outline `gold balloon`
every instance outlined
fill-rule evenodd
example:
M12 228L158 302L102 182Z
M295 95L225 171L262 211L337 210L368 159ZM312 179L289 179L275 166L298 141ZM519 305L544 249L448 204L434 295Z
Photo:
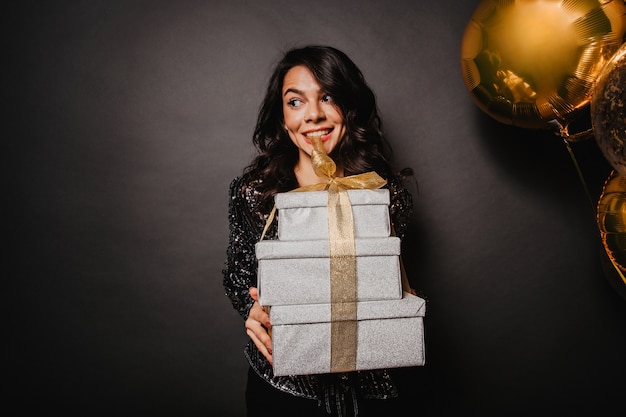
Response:
M597 206L597 222L600 232L602 243L606 252L626 286L626 280L623 275L626 274L626 176L620 174L616 171L612 171L605 183Z
M461 63L464 82L478 106L489 115L500 122L524 128L546 128L565 127L581 113L583 108L588 108L594 82L601 69L622 43L626 26L626 6L623 0L482 0L474 12L464 32L461 47Z
M598 77L594 87L590 105L592 128L595 139L604 156L615 170L626 176L626 51L626 43L624 43L604 67Z

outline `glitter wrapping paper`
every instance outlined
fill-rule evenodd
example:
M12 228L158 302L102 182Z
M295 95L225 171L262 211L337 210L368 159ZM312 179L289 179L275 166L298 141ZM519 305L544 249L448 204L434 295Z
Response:
M269 306L303 304L330 303L330 273L329 240L292 241L265 240L256 243L256 254L258 261L258 276L259 304ZM397 300L402 298L401 272L399 263L400 247L400 239L396 237L355 239L357 275L357 297L358 301L379 300Z
M357 303L357 322L358 330L356 370L380 369L423 365L425 361L423 319L426 307L424 299L405 292L400 300L368 301ZM272 324L273 360L273 367L275 376L330 373L331 343L330 304L313 304L309 305L275 306L270 309L270 320Z
M278 213L278 239L286 241L328 239L327 201L328 191L309 191L307 192L296 192L280 193L275 196L275 202ZM352 208L354 223L354 230L355 238L377 238L390 236L389 204L390 200L388 189L363 190L347 190Z

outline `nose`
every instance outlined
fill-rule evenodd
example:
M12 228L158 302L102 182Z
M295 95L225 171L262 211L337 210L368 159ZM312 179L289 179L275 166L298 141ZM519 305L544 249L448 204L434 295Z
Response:
M316 101L311 103L307 106L307 110L305 114L304 121L307 122L312 122L314 123L325 119L325 114L321 105L320 101Z

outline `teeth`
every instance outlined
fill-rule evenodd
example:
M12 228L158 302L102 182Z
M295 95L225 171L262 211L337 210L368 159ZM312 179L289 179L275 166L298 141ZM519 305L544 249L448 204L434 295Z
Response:
M306 134L307 137L321 137L326 135L331 131L329 130L320 130L322 131L311 132Z

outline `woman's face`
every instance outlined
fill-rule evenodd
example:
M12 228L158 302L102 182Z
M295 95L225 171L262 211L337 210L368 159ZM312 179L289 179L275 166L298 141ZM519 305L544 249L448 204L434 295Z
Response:
M331 97L324 91L308 68L304 66L296 66L289 70L285 76L282 89L284 122L285 128L294 144L299 148L300 157L311 155L313 148L311 142L311 137L319 137L323 143L326 153L330 154L342 138L345 132L345 127L343 123L343 116Z

